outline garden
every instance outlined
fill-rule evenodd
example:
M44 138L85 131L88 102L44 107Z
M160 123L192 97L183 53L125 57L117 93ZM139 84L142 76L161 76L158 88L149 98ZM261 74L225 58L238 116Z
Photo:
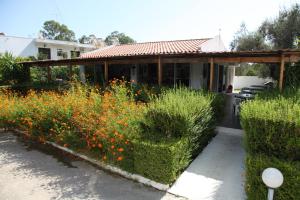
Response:
M242 105L241 116L241 123L244 130L246 138L245 143L247 153L246 164L246 192L249 200L264 199L267 197L267 190L261 179L261 175L264 169L270 167L274 167L278 169L283 173L284 179L283 185L275 191L275 199L279 200L294 199L299 199L300 195L300 109L300 90L294 89L287 89L282 93L275 91L259 94L255 100L246 103Z
M192 160L207 144L214 135L214 129L216 120L216 113L220 113L223 100L222 96L202 91L196 91L181 87L174 89L155 89L130 83L123 80L114 79L103 89L82 85L76 82L67 90L58 92L50 91L35 91L31 90L25 95L21 95L10 90L3 89L0 93L0 127L8 130L17 129L24 131L26 139L44 143L48 140L111 165L116 166L128 172L136 173L155 181L166 184L172 183L177 177L189 164Z

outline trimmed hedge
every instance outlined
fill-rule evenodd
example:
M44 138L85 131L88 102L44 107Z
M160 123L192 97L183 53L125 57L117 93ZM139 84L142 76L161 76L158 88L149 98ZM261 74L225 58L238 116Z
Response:
M294 103L291 99L279 98L278 99L268 100L262 100L264 99L257 100L247 103L242 106L241 121L242 126L246 132L246 140L248 151L252 153L263 153L280 158L287 159L300 160L300 104Z
M143 120L140 123L140 135L139 142L135 142L134 147L134 167L136 172L156 181L164 183L172 183L183 169L187 167L192 159L203 149L214 135L214 128L216 120L214 111L220 109L212 107L218 102L222 103L222 99L215 100L222 97L213 94L190 90L186 88L178 88L165 91L156 99L149 104L145 112Z
M266 199L267 195L267 189L262 181L261 176L263 170L269 167L273 167L277 168L283 173L284 179L283 185L275 191L275 200L293 200L299 199L300 195L300 110L299 91L295 90L288 90L283 94L273 91L267 93L258 95L254 101L250 101L242 105L241 116L241 122L246 134L245 141L247 149L246 172L246 189L249 200Z
M190 161L190 156L185 152L188 148L188 144L187 140L182 139L184 140L180 140L167 143L157 143L157 144L147 141L140 141L134 143L134 166L135 172L158 182L167 184L173 182L178 176L180 171L187 166Z
M261 154L253 155L248 154L246 162L247 169L246 176L247 181L246 186L246 191L248 198L248 200L252 200L267 199L267 189L262 181L261 176L263 170L269 167L274 167L278 169L282 172L284 176L284 180L283 185L279 188L275 190L274 199L279 200L299 200L300 196L300 162L298 161L290 162L292 161L286 161L272 157L266 156Z

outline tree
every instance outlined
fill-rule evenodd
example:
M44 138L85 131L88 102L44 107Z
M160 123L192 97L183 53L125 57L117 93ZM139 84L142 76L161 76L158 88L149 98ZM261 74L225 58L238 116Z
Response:
M82 37L78 39L79 43L86 44L90 44L90 38L88 36L84 35Z
M106 37L105 42L107 45L111 45L115 43L113 42L117 39L120 44L128 44L135 43L135 40L134 40L130 37L124 34L125 33L120 33L117 31L115 31L110 34L110 35Z
M96 36L92 34L91 34L88 36L84 35L80 38L78 40L80 43L85 44L92 44L93 42L93 41L97 40Z
M30 75L29 68L26 67L20 64L17 63L19 62L31 60L28 58L14 57L11 53L7 53L7 52L2 55L0 55L0 74L1 82L7 84L17 84L27 82L30 80Z
M265 41L263 35L258 32L249 32L246 27L245 23L242 23L240 27L240 30L236 32L236 33L233 40L230 45L231 49L231 50L242 51L247 51L262 50L271 48L265 43Z
M271 42L273 43L275 49L288 48L295 48L299 47L298 41L300 36L300 4L295 4L289 9L284 9L279 12L279 16L272 20L265 20L259 29L259 32Z
M44 38L49 39L57 40L72 41L76 41L75 37L75 33L71 30L65 25L60 23L53 20L48 21L44 22L42 30L40 32Z

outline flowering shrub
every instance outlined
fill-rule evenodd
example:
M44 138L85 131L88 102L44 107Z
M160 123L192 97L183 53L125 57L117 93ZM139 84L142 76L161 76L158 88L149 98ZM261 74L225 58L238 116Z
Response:
M31 91L24 97L5 91L0 92L0 128L17 128L25 131L27 137L43 142L51 141L117 166L127 171L138 173L161 183L171 183L190 162L194 153L199 153L213 135L212 131L214 124L214 109L212 109L215 96L182 88L161 91L120 80L115 79L103 90L79 85L75 85L67 91L60 93L43 91L39 93Z
M18 97L10 93L2 92L0 96L0 110L0 126L4 128L11 128L15 127L26 131L27 135L42 142L48 140L55 142L62 145L82 151L88 151L105 161L113 163L121 164L126 158L130 159L130 153L132 150L131 140L135 137L136 120L142 116L143 104L136 103L128 89L126 82L113 80L107 90L100 92L96 89L89 88L81 86L75 86L70 90L62 94L51 92L43 92L39 94L32 91L30 91L26 97Z

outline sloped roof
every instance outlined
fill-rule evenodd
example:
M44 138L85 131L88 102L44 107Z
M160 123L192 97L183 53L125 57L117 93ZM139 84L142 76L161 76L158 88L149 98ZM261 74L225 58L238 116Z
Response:
M80 58L105 58L112 57L127 56L150 55L158 55L173 54L196 53L201 52L201 45L212 38L207 38L205 39L197 39L183 40L165 41L151 42L141 43L129 44L123 45L111 46L82 54Z

